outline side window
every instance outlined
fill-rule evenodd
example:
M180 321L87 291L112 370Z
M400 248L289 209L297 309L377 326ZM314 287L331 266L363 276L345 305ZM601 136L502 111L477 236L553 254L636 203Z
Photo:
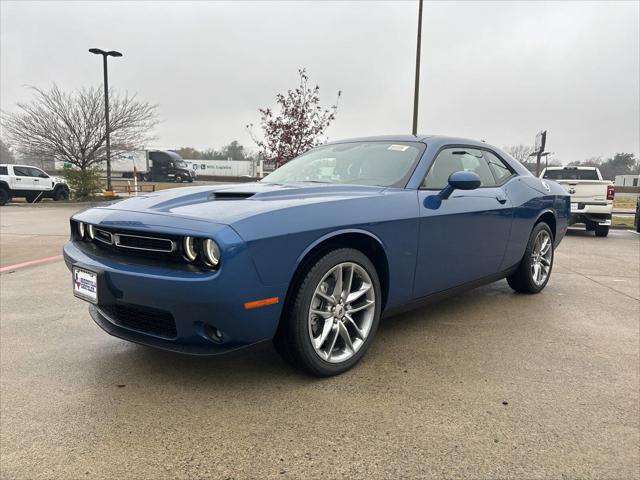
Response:
M449 176L453 173L459 171L472 171L479 175L481 182L481 187L488 187L496 185L496 180L481 150L461 147L443 149L434 160L432 165L423 182L422 188L440 190L447 186Z
M0 166L0 175L8 175L8 168L5 166Z
M32 167L30 168L29 168L31 176L33 177L42 178L49 178L47 174L41 170L37 168Z
M484 156L497 184L499 185L505 182L513 173L511 169L499 158L494 154L488 151L484 151Z
M13 170L15 175L17 176L21 176L30 177L31 175L29 169L26 167L13 166Z

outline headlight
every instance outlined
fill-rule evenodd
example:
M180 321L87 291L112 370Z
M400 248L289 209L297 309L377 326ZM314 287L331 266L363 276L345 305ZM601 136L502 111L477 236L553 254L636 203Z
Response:
M197 251L195 245L195 239L192 237L186 236L183 241L183 248L185 256L189 261L194 261L197 256Z
M219 264L220 258L220 251L218 245L213 240L209 239L205 239L203 243L203 251L206 263L211 266L215 267Z
M85 235L85 226L83 222L78 222L77 225L78 230L78 234L81 240L84 239Z
M94 226L91 224L87 224L86 226L86 230L87 236L89 240L93 240L94 238Z

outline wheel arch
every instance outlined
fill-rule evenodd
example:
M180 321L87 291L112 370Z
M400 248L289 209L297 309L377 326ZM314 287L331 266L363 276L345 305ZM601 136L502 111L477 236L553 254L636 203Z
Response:
M347 229L332 232L319 238L311 244L301 253L296 262L296 267L288 285L283 312L287 311L293 290L300 281L305 272L326 253L337 248L353 248L365 254L373 264L379 277L382 296L382 311L386 304L389 288L389 265L385 247L381 239L369 231L358 229Z
M532 228L534 228L537 224L542 222L547 223L552 232L554 242L557 237L557 221L556 216L554 211L550 209L544 211L539 215L534 224Z

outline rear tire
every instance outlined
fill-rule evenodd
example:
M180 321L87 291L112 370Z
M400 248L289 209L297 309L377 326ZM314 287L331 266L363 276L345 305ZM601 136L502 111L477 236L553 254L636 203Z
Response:
M511 275L507 277L507 281L511 288L517 292L530 294L537 293L544 289L550 278L554 259L553 234L547 223L539 222L533 229L523 257L517 270Z
M585 223L585 227L586 231L594 231L596 227L596 225L594 222L588 221L586 222Z
M315 376L326 377L340 374L351 368L363 357L373 340L380 320L382 299L379 279L375 268L367 256L355 249L341 248L328 252L305 272L297 284L293 285L283 317L274 341L276 349L286 361Z
M598 237L607 237L609 232L609 228L611 228L607 225L596 225L595 228L595 236Z
M9 191L5 188L0 188L0 206L4 206L5 204L10 202L12 197Z

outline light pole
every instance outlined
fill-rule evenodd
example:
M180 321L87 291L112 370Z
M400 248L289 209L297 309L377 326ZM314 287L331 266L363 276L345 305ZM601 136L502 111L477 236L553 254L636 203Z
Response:
M91 48L88 52L95 54L102 55L103 59L104 86L105 106L106 141L107 179L107 191L111 191L112 187L111 182L111 170L110 147L110 131L109 120L108 79L107 57L110 56L117 57L121 57L122 53L115 51L106 51L96 48Z
M416 65L415 70L414 104L413 107L413 119L412 134L417 135L418 112L419 94L420 63L421 49L421 38L422 20L423 0L419 0L418 28L417 33Z

